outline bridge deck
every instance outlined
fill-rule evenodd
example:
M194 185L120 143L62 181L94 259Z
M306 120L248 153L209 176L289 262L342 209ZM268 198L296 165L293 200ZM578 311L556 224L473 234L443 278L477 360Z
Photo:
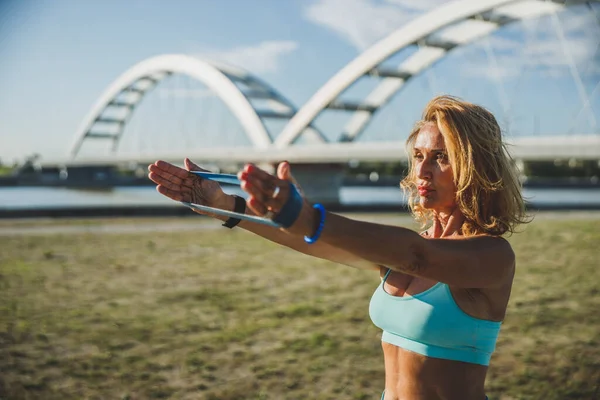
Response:
M266 148L230 147L224 148L212 147L172 152L165 151L153 154L144 154L120 153L113 155L86 157L41 160L42 167L89 165L114 165L134 162L142 164L151 163L159 159L179 164L187 157L197 162L238 163L252 162L259 163L270 163L286 160L293 163L320 164L331 163L346 163L350 161L374 161L378 162L406 160L407 156L404 143L396 141L392 142L361 142L333 143L313 145L294 145L284 148ZM585 159L600 160L600 135L576 135L572 136L542 137L531 137L515 138L508 141L508 148L513 158L528 161L566 159Z

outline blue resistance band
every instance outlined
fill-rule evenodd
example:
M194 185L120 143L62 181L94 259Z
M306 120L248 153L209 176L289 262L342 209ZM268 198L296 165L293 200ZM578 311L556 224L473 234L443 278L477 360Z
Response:
M274 227L279 227L288 228L296 221L303 207L303 200L295 185L290 183L290 196L280 212L277 214L273 220L261 217L248 215L206 206L198 204L186 202L181 203L193 209L219 215L241 219L259 223ZM223 174L200 171L188 171L204 179L223 183L236 184L241 184L236 175L230 174Z
M188 171L191 173L205 179L219 182L232 184L239 185L240 182L236 175L230 174L226 174L214 173L202 171Z
M236 218L249 221L258 223L276 228L280 228L282 226L280 224L270 219L262 217L238 213L221 209L188 202L180 202L192 209L200 211L206 212L231 218Z
M275 216L274 221L278 223L285 228L292 226L297 219L301 212L303 205L303 200L295 185L289 183L290 193L288 199L279 213Z

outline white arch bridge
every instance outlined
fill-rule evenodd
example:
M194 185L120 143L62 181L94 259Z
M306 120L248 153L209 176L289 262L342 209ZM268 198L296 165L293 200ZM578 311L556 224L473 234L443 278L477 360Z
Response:
M599 81L591 92L587 90L570 48L565 40L565 33L557 14L570 6L587 7L598 23L597 1L491 0L459 0L447 4L414 20L373 45L345 66L328 81L299 109L273 88L244 70L183 55L163 55L142 61L125 72L106 89L81 123L66 159L44 161L42 165L110 165L134 162L144 164L160 159L178 163L186 156L200 162L227 164L248 162L269 163L285 160L299 164L342 164L351 161L398 161L407 157L402 141L358 141L377 113L406 87L406 83L428 71L453 50L478 41L483 41L491 67L497 67L497 59L487 39L490 34L514 22L530 18L549 17L560 44L581 105L580 115L587 117L592 132L573 132L561 135L522 136L511 138L509 149L515 159L528 160L584 159L600 161L600 130L591 103L600 85ZM145 96L163 80L171 75L184 75L201 82L219 99L238 122L251 145L245 147L219 146L207 148L191 147L175 151L155 149L151 152L128 151L119 149L127 125ZM317 117L333 112L350 114L337 139L330 139L316 127ZM366 77L377 80L377 85L361 101L346 101L343 95L360 80ZM111 151L103 155L83 156L80 151L83 144L94 141L109 142ZM397 65L389 66L393 57L408 48L413 48L413 53ZM510 110L506 94L498 81L498 94L505 112ZM273 120L284 122L283 128L277 132L270 130L267 123ZM327 186L335 185L336 177L319 174ZM311 180L315 176L313 166ZM596 26L599 38L600 27Z

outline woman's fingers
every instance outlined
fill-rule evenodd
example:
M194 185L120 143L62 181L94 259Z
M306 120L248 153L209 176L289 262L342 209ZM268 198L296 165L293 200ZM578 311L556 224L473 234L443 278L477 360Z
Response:
M161 160L159 160L154 163L149 165L148 169L155 172L159 172L164 175L169 175L182 180L188 179L190 175L187 170L166 162Z
M260 186L260 182L254 178L250 176L245 176L241 181L240 186L243 190L249 194L250 198L252 198L256 204L262 204L263 208L267 208L267 201L268 197L263 191Z
M181 201L190 202L191 198L190 193L187 193L176 190L173 190L161 185L157 185L156 189L159 193L176 201Z
M252 165L248 165L244 169L238 176L241 182L241 188L250 195L249 204L254 211L264 215L267 211L271 211L277 213L282 209L289 196L290 187L290 183L284 180L275 177Z
M185 166L188 171L198 171L209 172L209 171L203 168L192 162L189 158L185 158L184 161Z
M266 182L257 178L257 177L250 175L244 175L245 179L241 180L247 182L251 187L252 194L257 196L260 200L266 201L281 196L281 192L282 186L286 184L285 182L273 181Z
M303 191L302 188L292 174L290 164L286 161L279 163L277 170L277 176L281 179L289 182L294 185L300 194L303 195Z
M261 169L253 164L247 164L241 172L242 175L252 176L266 184L272 184L275 180L279 180L276 177Z
M147 177L157 184L156 190L161 194L175 201L184 201L188 202L192 201L192 193L194 180L197 177L191 176L189 172L166 162L160 160L148 166L149 173Z
M265 215L268 211L267 207L264 204L264 203L251 196L252 197L248 197L247 204L249 207L255 214L260 215Z
M149 165L148 169L150 172L148 177L156 183L162 184L162 182L157 182L154 178L159 177L176 185L191 187L198 178L192 175L186 170L164 162L165 161L157 161L156 163Z
M167 188L170 190L177 191L184 193L189 193L193 190L190 187L172 182L172 181L154 172L150 172L148 176L151 180L157 184Z
M153 164L156 168L181 179L185 179L189 176L189 172L186 170L161 160L158 160Z
M175 190L175 187L183 187L184 181L176 177L161 170L153 170L151 169L148 175L149 179L153 181L154 183L163 185L168 187Z

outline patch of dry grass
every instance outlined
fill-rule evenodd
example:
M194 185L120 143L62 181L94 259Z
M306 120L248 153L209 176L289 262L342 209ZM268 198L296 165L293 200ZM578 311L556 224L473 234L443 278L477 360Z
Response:
M368 318L368 301L379 280L373 272L356 270L298 254L239 230L205 230L177 232L105 234L90 232L44 235L9 235L1 238L0 253L0 399L142 399L163 398L194 399L375 399L383 389L383 368L379 331ZM491 399L592 399L600 378L600 301L598 296L600 231L597 220L539 218L523 232L510 238L520 263L508 314L488 376L487 389ZM103 221L110 226L119 220Z

